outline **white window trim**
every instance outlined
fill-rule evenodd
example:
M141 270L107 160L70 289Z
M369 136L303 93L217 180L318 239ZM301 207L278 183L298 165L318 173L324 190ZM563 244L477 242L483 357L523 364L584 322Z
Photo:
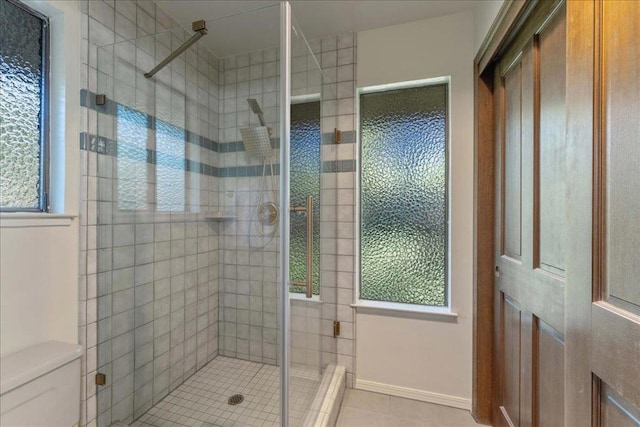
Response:
M38 227L46 227L67 226L71 225L72 222L78 215L49 213L41 212L4 212L0 214L0 228L15 228Z
M3 212L0 216L0 228L13 227L48 226L67 226L78 216L79 206L79 189L80 169L79 165L80 93L80 63L81 19L78 1L37 0L23 0L25 4L49 18L49 34L50 42L49 59L50 63L49 96L49 202L50 208L49 212Z
M291 105L306 103L315 102L320 102L321 100L321 94L319 93L312 93L314 94L298 95L292 95L291 98Z
M355 268L354 295L355 303L351 305L359 313L406 317L416 317L427 320L446 321L457 321L458 314L452 310L451 269L452 258L451 247L452 236L451 223L452 190L451 185L451 122L452 104L451 75L433 78L363 87L357 88L356 97L356 140L358 144L358 160L356 164L355 190L356 194L355 203ZM447 192L447 240L447 281L446 285L447 297L447 306L442 307L382 301L360 299L361 269L361 225L360 221L361 207L361 171L362 167L361 154L360 115L360 95L365 94L400 89L441 84L447 84L447 157L448 161Z
M289 292L289 299L304 302L310 302L317 303L321 304L322 302L320 298L320 295L316 295L314 294L311 298L307 298L305 294L303 293L293 292Z
M366 314L391 315L398 317L415 317L433 320L455 320L459 315L455 312L451 311L450 307L438 307L412 304L389 302L382 301L362 300L358 299L357 303L351 305L357 312Z

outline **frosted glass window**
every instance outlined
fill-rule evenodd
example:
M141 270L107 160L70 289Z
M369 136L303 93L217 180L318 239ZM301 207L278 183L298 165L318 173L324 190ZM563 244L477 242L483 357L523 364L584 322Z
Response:
M320 125L320 102L311 102L291 105L290 154L290 206L305 206L308 195L314 198L313 216L313 294L319 295L320 231L320 146L321 139ZM306 214L300 213L292 213L290 219L290 281L306 281L306 242L308 238L306 230ZM291 286L289 292L300 293L305 293L305 288Z
M184 131L177 127L161 120L156 120L156 148L157 152L156 181L156 189L157 211L167 211L180 212L185 210L185 136Z
M146 115L126 106L118 105L117 126L117 176L118 208L122 210L142 210L147 208L147 144L148 132Z
M367 300L437 306L447 306L447 88L446 84L362 94L360 98L361 142L361 270L360 299Z
M2 35L0 45L0 209L19 211L43 211L47 209L45 198L46 186L46 128L47 74L46 70L47 20L19 4L5 0L0 0L0 31Z

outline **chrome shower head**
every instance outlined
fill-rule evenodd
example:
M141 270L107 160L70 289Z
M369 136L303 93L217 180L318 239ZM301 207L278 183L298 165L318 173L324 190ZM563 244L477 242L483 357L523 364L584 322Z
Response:
M257 99L248 98L247 101L253 113L257 115L260 122L261 126L266 126L266 122L264 118L264 112Z

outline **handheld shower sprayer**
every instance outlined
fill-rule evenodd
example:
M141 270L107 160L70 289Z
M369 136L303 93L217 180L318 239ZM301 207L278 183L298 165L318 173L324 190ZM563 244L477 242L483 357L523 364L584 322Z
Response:
M255 227L259 235L271 239L275 234L278 228L279 209L275 202L277 198L277 190L273 164L273 151L270 138L273 130L268 126L264 117L264 112L257 99L249 98L247 101L253 113L257 115L261 126L256 126L240 129L241 135L248 157L262 157L262 175L261 186L258 198L256 202L256 209L254 215L254 221ZM271 190L267 190L267 161L270 168Z

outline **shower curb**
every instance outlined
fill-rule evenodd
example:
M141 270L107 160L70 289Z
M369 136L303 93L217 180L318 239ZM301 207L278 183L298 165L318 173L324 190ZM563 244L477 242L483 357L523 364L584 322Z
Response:
M323 374L319 388L302 424L303 427L331 427L335 426L345 392L346 386L346 370L344 366L332 365L328 365Z

